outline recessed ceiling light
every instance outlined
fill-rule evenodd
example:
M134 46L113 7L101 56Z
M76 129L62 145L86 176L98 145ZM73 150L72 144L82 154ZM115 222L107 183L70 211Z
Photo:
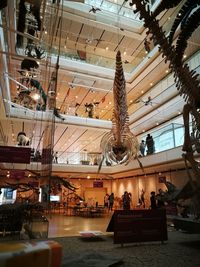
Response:
M150 83L150 86L153 86L153 83Z
M130 100L130 103L134 102L132 101L134 100Z
M142 89L141 94L143 94L144 93Z
M144 128L142 131L143 132L145 132Z
M184 54L183 58L186 58L187 56L188 55Z
M170 71L168 70L164 71L167 73Z
M109 47L104 48L107 50L109 50Z
M123 54L126 55L127 53L125 50Z

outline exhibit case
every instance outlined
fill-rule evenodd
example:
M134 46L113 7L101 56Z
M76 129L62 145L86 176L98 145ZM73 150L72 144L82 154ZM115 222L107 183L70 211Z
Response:
M29 223L29 227L31 234L31 238L48 238L48 236L49 222L45 216L36 216L32 218L31 219Z

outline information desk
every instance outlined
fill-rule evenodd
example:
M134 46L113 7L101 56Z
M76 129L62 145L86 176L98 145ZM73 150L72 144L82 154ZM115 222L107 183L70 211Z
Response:
M113 215L114 217L114 243L119 244L136 242L157 241L164 241L168 239L167 232L166 213L164 209L159 209L155 210L131 210L127 211L121 210L116 210Z

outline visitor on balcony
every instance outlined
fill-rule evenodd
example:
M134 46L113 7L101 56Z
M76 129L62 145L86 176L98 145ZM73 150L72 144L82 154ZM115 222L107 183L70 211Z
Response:
M155 146L153 138L150 134L147 134L146 141L147 151L147 155L152 154L155 152Z
M146 145L144 140L142 140L140 144L140 154L141 156L145 156L145 155L144 152L145 154L145 149Z

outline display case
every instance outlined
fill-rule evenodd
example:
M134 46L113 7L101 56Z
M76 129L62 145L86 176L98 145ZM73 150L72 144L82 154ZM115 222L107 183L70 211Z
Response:
M49 222L45 216L38 216L31 218L31 219L29 223L29 227L31 234L31 238L36 238L34 239L41 238L48 238L48 236Z

